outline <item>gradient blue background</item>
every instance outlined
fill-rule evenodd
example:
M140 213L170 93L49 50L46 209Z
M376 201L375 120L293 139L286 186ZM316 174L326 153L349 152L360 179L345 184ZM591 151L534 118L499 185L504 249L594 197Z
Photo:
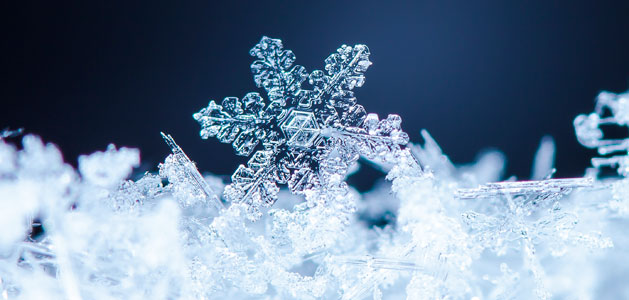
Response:
M64 4L53 1L25 1L9 4L3 11L3 77L1 93L0 127L21 127L59 145L68 161L75 164L77 155L104 149L109 142L141 149L145 168L150 169L170 152L159 136L159 131L169 132L202 170L227 175L247 159L236 156L229 145L198 138L199 127L190 116L212 99L219 100L226 96L242 96L249 91L256 91L249 68L252 60L247 51L264 35L282 39L286 47L297 54L297 62L310 70L323 68L323 60L341 44L365 43L371 48L373 65L368 71L366 85L356 90L359 102L370 112L401 114L403 127L415 142L420 142L419 130L426 127L454 162L470 162L485 147L501 149L508 158L507 175L529 176L534 153L542 136L548 134L556 139L558 176L580 176L594 152L580 147L574 136L572 121L577 114L592 112L595 97L600 90L623 91L629 87L629 1L419 1L415 2L353 1L324 2L312 1L146 2L142 4L98 2Z

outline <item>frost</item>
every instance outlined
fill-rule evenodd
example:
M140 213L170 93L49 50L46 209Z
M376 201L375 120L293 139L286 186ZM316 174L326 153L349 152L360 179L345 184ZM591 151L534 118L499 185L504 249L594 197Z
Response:
M231 183L225 186L220 176L201 172L170 135L161 134L171 152L153 173L137 174L139 150L109 145L106 150L80 156L77 169L65 163L58 148L33 135L22 136L22 147L11 143L20 132L7 130L0 132L0 299L425 299L621 299L629 296L625 279L628 273L629 181L626 177L627 139L606 139L604 126L627 126L627 94L600 93L594 114L577 116L574 124L578 140L585 146L600 151L583 178L553 178L555 147L551 137L543 137L534 159L530 181L504 176L506 159L500 151L482 151L474 163L454 164L427 130L420 131L423 143L409 143L396 115L380 120L356 104L352 89L363 84L369 53L365 46L343 46L327 59L325 70L306 73L305 68L293 64L296 57L277 40L265 38L250 51L257 59L252 65L255 83L266 90L267 100L252 92L242 99L226 98L220 105L213 102L195 116L202 126L201 135L232 144L239 155L248 156L250 161L235 172ZM370 190L361 194L345 182L349 173L361 171L355 163L358 157L387 175ZM604 174L607 167L617 168L615 175Z

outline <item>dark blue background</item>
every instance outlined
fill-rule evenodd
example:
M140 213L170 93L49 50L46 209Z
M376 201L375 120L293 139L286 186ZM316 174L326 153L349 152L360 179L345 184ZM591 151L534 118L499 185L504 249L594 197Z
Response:
M108 143L140 148L147 168L161 161L169 151L159 135L159 130L170 133L202 170L229 175L245 158L235 156L231 146L198 138L199 127L190 116L213 99L220 100L226 96L241 96L256 89L249 68L252 59L247 52L264 35L282 39L285 46L297 54L297 62L310 70L323 68L323 60L341 44L365 43L371 48L373 65L368 71L366 85L356 90L359 102L370 112L401 114L403 127L415 142L420 141L419 129L427 128L454 162L471 162L480 150L490 146L504 151L508 159L508 173L528 178L534 153L542 136L549 133L556 139L558 176L580 175L594 153L581 147L573 135L572 120L578 114L592 111L595 97L600 90L621 92L629 88L629 1L438 1L430 2L348 1L284 1L166 2L152 1L142 4L98 2L63 4L50 1L13 3L3 9L3 75L0 118L0 127L21 127L59 145L70 162L75 163L77 155L104 149Z

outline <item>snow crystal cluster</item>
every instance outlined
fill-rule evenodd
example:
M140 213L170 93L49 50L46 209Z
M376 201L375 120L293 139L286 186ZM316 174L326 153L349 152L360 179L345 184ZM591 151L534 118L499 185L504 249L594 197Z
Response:
M78 170L64 163L57 147L29 134L23 137L20 146L11 142L22 132L7 130L0 132L0 299L437 299L629 299L629 240L626 229L629 224L629 139L606 139L602 125L629 126L629 94L600 93L593 113L576 117L574 124L578 140L585 146L599 150L583 178L553 179L555 147L551 137L543 138L535 158L531 180L502 179L505 158L498 152L484 152L474 164L454 166L427 131L422 130L423 143L410 143L397 114L380 119L357 104L352 90L364 84L364 73L370 65L368 48L363 45L343 46L325 60L325 70L306 71L280 40L264 37L250 52L256 59L251 67L256 85L266 91L266 101L259 93L249 93L242 98L228 97L219 103L214 101L193 116L201 124L201 138L215 137L234 146L236 154L250 157L248 163L237 168L227 186L217 175L203 175L170 135L161 134L172 152L158 167L159 173L147 173L135 181L127 179L139 163L139 150L109 145L105 151L79 157ZM358 169L359 157L388 174L370 191L360 194L344 180Z

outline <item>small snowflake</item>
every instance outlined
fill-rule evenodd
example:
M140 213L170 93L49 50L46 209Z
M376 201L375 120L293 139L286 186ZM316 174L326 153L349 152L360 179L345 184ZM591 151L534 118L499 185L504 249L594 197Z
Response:
M618 174L625 177L629 176L629 137L625 138L612 138L606 137L602 129L604 126L611 127L629 127L629 92L621 94L616 94L608 92L601 92L597 97L596 102L595 111L587 115L582 114L577 116L574 121L575 132L578 140L583 146L590 148L596 148L599 154L605 157L596 157L592 158L592 165L597 171L604 167L609 167L616 168ZM607 156L611 154L619 154L621 155Z
M367 114L364 108L358 104L352 90L363 85L365 78L363 74L371 64L369 60L369 49L364 45L342 46L325 60L325 71L316 70L308 74L305 68L294 64L295 56L292 51L283 49L281 40L264 37L249 53L256 58L251 67L256 85L265 89L269 98L267 103L257 92L249 93L242 98L226 97L220 105L213 101L193 116L202 126L200 134L202 138L217 137L222 143L231 143L239 156L252 156L246 166L241 164L232 176L232 183L226 187L224 195L228 201L248 203L254 219L259 216L259 206L270 206L277 200L278 184L286 184L294 194L322 188L339 175L344 176L349 166L361 156L385 162L393 162L398 158L401 147L408 143L408 135L400 129L401 118L395 114L381 121L376 114ZM303 88L304 81L308 81L310 89Z

